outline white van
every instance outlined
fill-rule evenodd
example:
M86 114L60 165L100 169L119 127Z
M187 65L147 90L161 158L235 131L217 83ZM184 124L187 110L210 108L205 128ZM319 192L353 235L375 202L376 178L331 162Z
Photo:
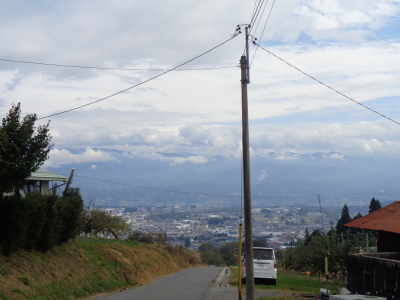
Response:
M254 275L254 279L262 279L266 281L272 285L276 285L277 275L277 265L275 257L274 250L271 248L257 247L253 247L253 261ZM246 271L245 256L244 252L242 259L243 263L242 282L245 283L246 281Z

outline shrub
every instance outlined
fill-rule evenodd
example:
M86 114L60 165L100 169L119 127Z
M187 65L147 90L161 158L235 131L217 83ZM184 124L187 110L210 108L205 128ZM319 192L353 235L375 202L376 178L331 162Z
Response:
M61 197L55 194L49 195L42 195L38 193L28 193L24 199L18 195L7 197L0 198L0 252L6 256L21 249L29 251L38 250L45 252L49 250L56 245L64 243L73 238L78 234L78 224L82 211L83 200L78 193L71 194Z
M5 255L9 255L14 252L23 247L26 241L27 232L29 227L29 219L28 217L31 210L29 208L29 202L24 201L20 196L12 196L0 198L0 251Z
M152 233L153 232L145 233L140 232L136 231L138 232L133 232L128 236L127 240L140 242L141 243L149 244L153 244L155 239L156 239L156 234Z

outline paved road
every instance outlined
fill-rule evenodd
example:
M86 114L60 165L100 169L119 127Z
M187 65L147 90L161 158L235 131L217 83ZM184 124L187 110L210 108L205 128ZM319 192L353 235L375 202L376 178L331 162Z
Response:
M154 280L154 281L147 285L117 293L102 295L90 299L115 300L133 300L137 299L144 300L205 300L214 281L222 268L216 267L198 267L186 269L174 274Z

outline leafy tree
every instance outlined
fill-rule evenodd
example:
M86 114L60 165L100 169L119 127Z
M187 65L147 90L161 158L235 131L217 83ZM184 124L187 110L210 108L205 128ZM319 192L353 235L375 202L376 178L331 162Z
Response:
M369 213L371 213L381 208L382 208L380 201L377 199L372 198L370 202L369 209Z
M268 244L266 240L264 239L253 239L253 247L267 247Z
M86 208L81 223L80 231L85 234L96 235L102 233L106 238L110 233L115 239L119 239L119 235L128 234L130 230L129 226L124 219L118 216L113 216L107 211L97 208L91 210Z
M220 247L219 251L221 256L223 257L224 261L227 265L234 265L236 261L235 256L235 250L237 253L238 247L238 243L236 242L230 242L232 243L227 243L224 245Z
M30 174L38 169L48 157L49 152L53 145L51 142L51 136L49 132L49 121L46 125L34 126L37 119L36 114L29 114L21 119L20 114L21 114L20 103L16 105L12 105L10 111L2 121L0 128L0 195L6 192L10 192L23 183L26 178L30 176Z
M224 262L224 260L221 255L220 255L215 252L206 251L200 253L201 257L201 261L209 265L214 265L218 266L223 264Z
M316 237L318 237L323 236L323 235L319 229L315 229L311 234L311 238Z
M302 272L307 271L320 275L324 273L325 264L324 263L325 257L328 257L329 272L333 275L337 275L345 273L347 255L350 253L355 253L359 252L361 248L365 247L365 236L361 235L351 235L349 230L343 234L347 237L340 242L335 230L333 228L325 235L321 235L320 231L314 231L310 236L311 238L308 245L304 241L299 243L297 247L288 249L285 251L277 251L276 255L279 266L280 267L286 270L293 270ZM374 244L376 240L370 241L370 244Z
M203 243L205 244L201 244L198 249L199 252L207 252L205 251L212 252L216 252L217 250L212 244L208 243Z
M304 240L305 245L307 246L311 240L311 239L307 226L306 228Z
M363 231L363 229L357 228L350 228L350 232L351 234L355 234L362 233ZM362 214L358 212L352 219L353 220L351 221L356 220L362 217Z
M348 208L346 203L342 209L342 213L340 218L337 223L336 228L336 233L339 234L343 232L344 234L346 231L346 229L345 224L349 223L351 220Z
M185 247L188 248L190 247L190 239L187 237L185 240Z

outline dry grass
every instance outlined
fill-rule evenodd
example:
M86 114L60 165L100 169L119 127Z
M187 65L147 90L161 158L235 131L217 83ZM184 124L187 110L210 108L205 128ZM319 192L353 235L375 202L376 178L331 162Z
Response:
M125 242L105 240L90 238L78 238L76 242L72 242L55 248L47 253L34 252L30 253L22 252L6 257L0 256L0 298L5 300L14 299L75 299L103 292L113 291L129 286L135 286L144 284L158 277L173 273L181 269L200 264L200 260L196 260L195 254L183 249L176 248L165 245L140 245L135 242Z

